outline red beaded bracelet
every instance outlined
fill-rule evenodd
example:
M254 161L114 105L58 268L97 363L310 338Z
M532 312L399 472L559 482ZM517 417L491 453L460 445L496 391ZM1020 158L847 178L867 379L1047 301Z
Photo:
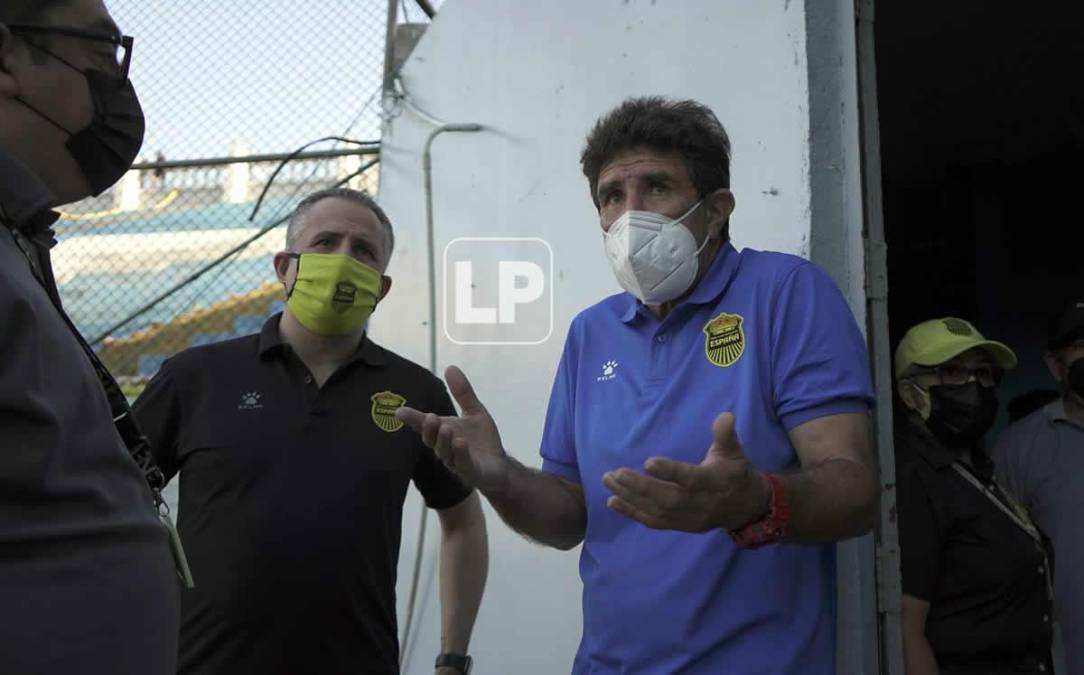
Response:
M768 544L777 542L785 537L790 517L790 510L782 484L777 476L770 474L763 474L769 485L770 493L768 514L761 520L747 525L736 530L730 530L729 533L736 546L743 549L754 549Z

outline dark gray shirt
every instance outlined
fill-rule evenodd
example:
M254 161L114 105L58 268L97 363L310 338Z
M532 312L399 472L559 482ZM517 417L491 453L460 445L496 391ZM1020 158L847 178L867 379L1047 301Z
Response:
M1053 541L1055 553L1055 611L1061 626L1068 672L1072 675L1084 675L1084 427L1067 417L1063 401L1059 400L1019 421L1004 432L992 451L999 479L1027 507L1036 523Z
M175 670L178 623L178 583L165 533L154 511L150 490L113 424L111 409L93 366L55 304L48 250L53 235L40 210L51 201L45 187L18 161L0 149L0 339L0 673L120 675L171 675ZM29 251L44 284L37 278L24 250Z

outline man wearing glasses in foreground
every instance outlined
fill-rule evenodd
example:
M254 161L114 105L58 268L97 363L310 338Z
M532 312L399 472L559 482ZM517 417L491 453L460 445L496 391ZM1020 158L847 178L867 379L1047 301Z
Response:
M994 482L993 465L982 442L998 413L997 389L1003 372L1016 366L1017 356L1002 343L986 340L970 323L953 317L926 321L909 330L895 352L897 389L904 410L897 413L896 458L902 581L902 622L907 674L966 674L1050 673L1052 603L1047 541L1023 509Z
M154 466L145 440L132 422L122 392L63 313L49 259L55 215L50 208L104 192L128 171L143 141L143 115L127 74L132 38L122 37L100 0L4 0L0 5L0 488L0 671L13 674L164 675L175 673L178 620L178 582L167 530L154 512L162 477Z

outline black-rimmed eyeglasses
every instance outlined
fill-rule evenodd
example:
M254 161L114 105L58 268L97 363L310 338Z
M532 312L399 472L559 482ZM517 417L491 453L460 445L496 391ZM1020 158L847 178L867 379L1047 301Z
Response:
M973 380L977 381L981 386L988 388L997 386L1001 381L1005 372L1001 368L991 365L981 365L971 368L966 366L949 363L945 363L938 366L917 368L911 376L922 374L936 374L940 384L954 386L964 385Z
M114 34L105 32L54 26L23 24L8 24L7 26L12 32L41 33L51 33L104 44L108 44L113 46L112 62L109 66L115 75L122 79L128 79L134 37ZM43 49L39 44L34 46ZM69 65L75 66L65 61Z

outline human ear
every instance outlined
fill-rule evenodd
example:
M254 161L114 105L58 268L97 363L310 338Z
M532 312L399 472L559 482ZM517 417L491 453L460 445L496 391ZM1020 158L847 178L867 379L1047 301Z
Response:
M288 287L289 283L288 279L291 263L295 259L287 252L278 252L273 259L273 264L277 279L290 291Z
M729 219L736 206L735 199L732 192L726 188L720 188L705 196L706 207L706 215L708 222L708 235L723 241L729 240Z
M377 300L378 303L383 300L384 297L386 297L390 290L392 285L392 278L388 276L384 275L381 278L381 288Z
M1058 355L1052 352L1048 352L1043 358L1044 362L1051 374L1057 382L1062 383L1067 376L1067 368Z

